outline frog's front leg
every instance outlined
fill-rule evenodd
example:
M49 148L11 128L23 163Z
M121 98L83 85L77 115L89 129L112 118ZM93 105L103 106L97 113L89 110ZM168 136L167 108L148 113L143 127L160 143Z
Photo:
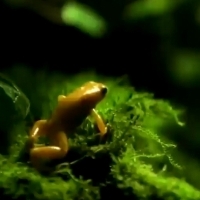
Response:
M58 101L61 101L66 99L66 96L64 95L59 95L58 97Z
M92 109L91 112L92 117L94 118L100 131L102 137L103 136L107 133L107 128L101 117L96 111L95 109Z
M68 140L68 139L65 133L63 132L60 132L56 133L48 139L50 139L50 144L51 146L36 147L31 150L30 155L31 164L38 170L40 171L44 167L42 164L43 162L50 161L56 159L62 159L67 153L69 149Z

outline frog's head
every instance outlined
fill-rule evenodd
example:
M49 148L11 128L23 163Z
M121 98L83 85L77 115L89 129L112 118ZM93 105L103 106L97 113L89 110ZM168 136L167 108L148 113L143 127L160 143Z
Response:
M91 81L90 81L86 83L80 88L82 88L83 94L81 99L85 106L90 106L88 107L93 108L102 100L103 100L106 95L108 91L108 89L104 84Z

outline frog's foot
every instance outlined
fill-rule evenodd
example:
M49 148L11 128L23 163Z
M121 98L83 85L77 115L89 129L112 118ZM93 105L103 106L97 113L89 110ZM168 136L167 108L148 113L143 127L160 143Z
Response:
M106 141L111 141L113 137L113 130L110 124L108 122L106 125L106 133L103 134L101 133L98 134L100 138L100 142L103 143L108 142Z
M100 132L101 137L103 137L107 132L107 128L103 121L101 117L94 108L93 110L92 108L91 113L91 114L95 120L98 128Z
M107 132L108 134L107 127L104 127L104 132L100 132L100 134L99 132L100 138L104 138L108 135Z
M33 167L40 171L42 170L44 166L43 167L44 162L49 161L56 159L62 159L67 154L68 150L69 149L66 149L64 150L59 147L53 146L45 146L43 147L38 147L31 149L30 154L30 161Z

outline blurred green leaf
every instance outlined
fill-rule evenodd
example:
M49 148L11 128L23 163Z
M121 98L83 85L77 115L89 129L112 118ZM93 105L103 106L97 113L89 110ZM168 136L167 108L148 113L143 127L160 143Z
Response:
M105 33L106 29L106 23L104 19L93 11L92 9L86 6L79 3L68 3L63 7L61 15L63 20L66 24L74 26L78 28L82 31L94 37L100 37Z

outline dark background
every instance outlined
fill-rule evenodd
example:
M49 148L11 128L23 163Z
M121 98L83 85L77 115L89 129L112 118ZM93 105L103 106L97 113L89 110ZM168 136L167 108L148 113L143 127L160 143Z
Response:
M81 2L89 6L104 18L108 25L107 32L99 38L95 38L75 27L64 24L60 21L59 16L53 14L53 8L61 8L65 2L52 0L38 0L34 1L30 0L12 1L5 0L0 2L0 66L3 71L22 64L29 68L38 69L45 69L51 72L60 72L68 74L74 74L81 71L85 71L91 68L104 75L119 76L128 74L132 84L137 90L144 90L154 93L157 98L163 98L171 100L172 103L185 108L186 112L185 119L187 124L184 129L178 130L179 134L170 133L181 149L191 156L199 158L198 151L200 151L200 108L199 104L200 100L200 33L200 4L199 0L186 0L178 1L163 0L161 4L161 9L159 3L153 0L149 0L155 9L146 9L145 1L139 0L98 1L82 0ZM142 6L131 10L131 5L135 2L143 2ZM45 13L52 13L49 18ZM171 7L166 3L171 3ZM42 7L41 4L46 6Z
M8 68L20 63L33 68L44 68L52 70L57 70L68 73L76 73L80 71L92 68L106 75L119 76L125 74L129 74L132 83L136 88L148 90L154 92L156 96L166 98L171 98L183 103L188 103L188 101L186 93L197 93L192 91L198 87L197 83L190 88L186 85L182 85L172 78L173 70L177 66L172 60L183 51L187 53L198 53L199 49L199 34L200 30L198 22L194 15L198 12L198 0L184 1L167 12L156 14L152 13L148 13L141 17L124 17L126 9L131 1L125 1L120 4L120 0L107 3L93 3L88 0L88 5L96 9L95 11L101 13L107 21L108 25L108 31L102 37L98 39L91 37L77 28L72 26L62 25L53 21L41 16L37 8L31 9L31 5L27 6L24 2L32 0L15 1L14 6L6 0L1 2L0 7L1 18L0 20L1 32L0 36L1 42L1 64L1 68ZM39 8L41 1L52 6L59 6L52 0L37 0ZM109 5L112 9L112 13L109 9ZM153 0L151 4L156 4ZM187 66L189 69L194 67Z

